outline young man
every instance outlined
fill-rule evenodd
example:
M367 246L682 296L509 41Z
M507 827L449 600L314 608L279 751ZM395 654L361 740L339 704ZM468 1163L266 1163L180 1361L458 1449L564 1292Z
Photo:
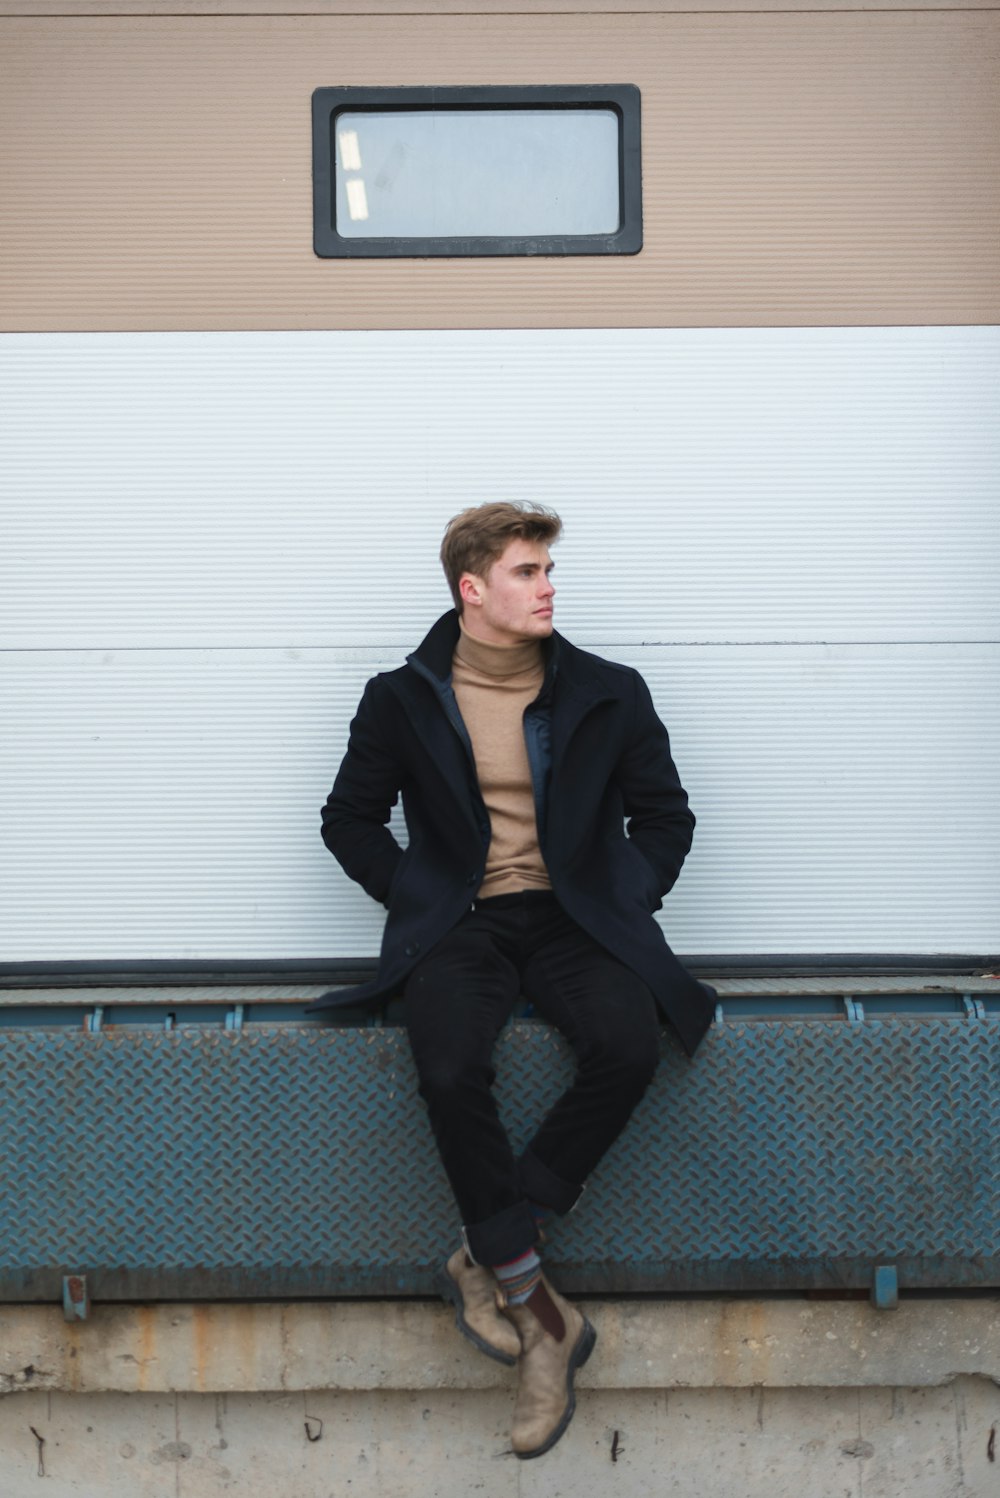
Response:
M349 747L323 812L323 839L348 874L389 910L376 980L363 989L328 995L316 1007L405 993L405 1018L423 1099L463 1223L463 1242L442 1269L441 1288L457 1308L459 1329L487 1355L521 1368L512 1442L518 1457L536 1457L554 1446L573 1416L573 1376L594 1346L594 1328L545 1280L537 1253L541 1218L572 1209L590 1172L623 1128L656 1070L661 1010L692 1054L713 1017L713 995L678 964L653 918L689 851L694 823L647 687L637 672L577 649L554 631L550 546L560 536L561 520L541 507L492 502L460 513L448 525L440 555L455 603L400 669L370 680L351 728ZM516 1159L492 1098L492 1053L497 1036L521 992L566 1036L577 1057L577 1076ZM405 853L386 827L390 810L401 792L410 837Z

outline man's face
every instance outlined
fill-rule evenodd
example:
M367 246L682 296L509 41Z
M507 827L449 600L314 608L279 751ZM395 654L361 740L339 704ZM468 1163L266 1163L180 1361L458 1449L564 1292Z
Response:
M514 539L484 577L463 573L459 586L463 602L463 622L471 635L487 643L508 645L546 638L552 633L554 588L550 576L553 565L545 543Z

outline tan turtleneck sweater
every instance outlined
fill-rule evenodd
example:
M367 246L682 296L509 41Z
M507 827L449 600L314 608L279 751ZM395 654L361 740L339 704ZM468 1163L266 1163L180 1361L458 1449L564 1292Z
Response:
M544 672L539 641L510 646L491 645L471 637L462 626L453 661L452 687L471 740L480 790L489 814L492 830L484 878L477 892L480 899L527 889L547 889L551 886L539 845L532 783L523 727L523 713L541 690Z

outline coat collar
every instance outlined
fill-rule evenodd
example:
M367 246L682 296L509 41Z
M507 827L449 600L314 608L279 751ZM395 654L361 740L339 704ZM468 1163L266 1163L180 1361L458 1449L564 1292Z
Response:
M409 665L414 666L424 674L429 671L443 687L450 682L454 652L460 636L460 631L457 611L453 608L439 618L413 653L406 658ZM554 632L549 639L542 642L542 656L548 685L555 673L557 660L561 659L563 640Z
M557 717L565 719L564 730L571 732L581 717L598 702L614 697L599 659L577 648L556 631L541 644L546 678L540 695L543 700L550 698L558 675L559 689L554 695L553 706ZM450 688L453 654L460 634L457 611L452 609L439 618L413 653L407 657L407 663L421 675L434 677L441 692Z

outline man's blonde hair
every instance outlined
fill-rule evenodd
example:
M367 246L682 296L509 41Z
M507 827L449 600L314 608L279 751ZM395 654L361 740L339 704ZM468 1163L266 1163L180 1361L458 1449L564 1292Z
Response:
M494 563L501 557L511 541L516 539L551 544L558 540L562 527L561 519L555 512L533 503L488 502L462 511L449 522L441 545L440 558L457 610L463 611L458 581L465 572L484 578Z

